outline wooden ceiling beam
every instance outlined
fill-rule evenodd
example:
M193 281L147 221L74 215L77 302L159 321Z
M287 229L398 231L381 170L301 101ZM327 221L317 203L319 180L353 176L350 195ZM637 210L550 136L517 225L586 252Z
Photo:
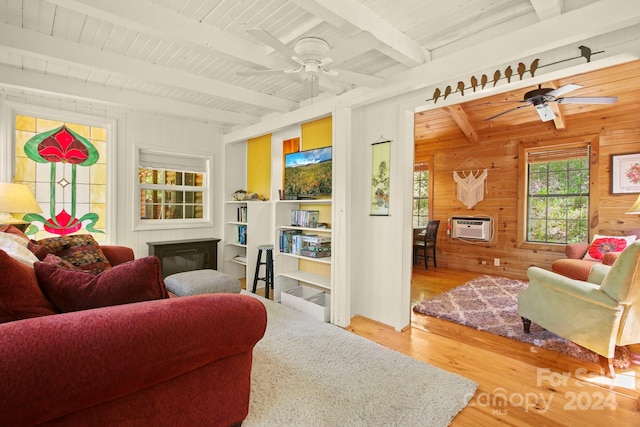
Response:
M23 29L10 25L0 23L0 49L58 61L85 69L100 70L140 81L158 83L243 103L278 112L287 112L298 108L298 103L185 72L156 65L147 62L64 40L54 38L38 32Z
M447 111L466 136L469 141L473 143L478 143L478 135L474 128L470 122L467 114L463 108L460 104L444 107L445 111Z
M557 130L562 131L566 130L566 124L563 112L557 102L548 103L555 116L553 121ZM554 81L550 81L547 86L553 89L557 89L559 86L558 82Z

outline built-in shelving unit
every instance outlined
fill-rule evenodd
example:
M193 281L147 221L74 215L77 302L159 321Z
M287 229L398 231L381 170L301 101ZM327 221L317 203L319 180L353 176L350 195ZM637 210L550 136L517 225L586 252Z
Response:
M268 136L270 145L270 157L266 152L263 137L235 141L225 144L223 161L224 175L223 189L227 200L224 204L224 235L222 247L223 272L239 278L246 278L246 289L251 289L256 268L258 246L264 244L274 244L274 301L281 302L284 290L287 297L302 290L309 291L298 287L312 288L308 302L320 305L329 311L329 320L333 321L333 300L336 295L334 264L332 257L323 255L335 253L334 249L341 247L335 240L332 226L334 219L334 204L332 198L293 200L277 200L283 186L285 151L292 149L309 149L331 145L332 137L332 120L329 116L283 130ZM286 231L308 237L304 243L296 238L298 252L288 253L280 252L280 234ZM318 227L293 224L291 214L293 210L302 211L310 210L318 211ZM241 201L229 200L238 189L257 192L271 201ZM239 227L246 227L246 242L241 242L238 237ZM240 219L237 214L238 208L246 208L246 218ZM297 139L303 142L296 148L288 143ZM314 242L309 240L310 235L321 236ZM265 190L263 184L269 182L269 189ZM320 298L313 298L321 293L326 293ZM264 286L264 281L258 281L259 286Z
M269 202L261 201L226 201L225 206L224 257L224 272L234 277L247 279L247 285L252 283L257 257L257 246L270 243L272 239L269 230L271 206Z
M300 285L310 286L330 294L332 287L331 279L332 257L314 258L293 253L281 252L281 234L285 229L306 235L314 235L332 238L331 226L332 204L330 199L320 199L318 200L283 200L275 202L275 238L276 245L275 264L274 299L279 302L281 291ZM319 222L327 225L324 227L303 227L291 225L291 210L316 210L320 212Z

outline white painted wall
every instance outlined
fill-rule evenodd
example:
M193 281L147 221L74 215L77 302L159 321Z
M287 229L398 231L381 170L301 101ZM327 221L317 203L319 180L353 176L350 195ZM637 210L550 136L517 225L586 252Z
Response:
M351 303L352 312L401 329L409 323L410 303L409 299L411 259L407 255L407 240L405 235L411 230L413 137L412 129L407 135L403 118L407 102L417 98L415 94L409 94L353 110L351 154L352 185L351 222L351 243L350 248L353 262L351 272ZM390 183L390 216L371 216L372 144L382 140L391 140ZM414 114L412 108L408 114Z
M0 101L54 109L59 111L77 113L114 119L116 123L116 144L115 157L109 161L115 162L115 230L109 230L109 243L132 247L137 257L148 255L147 242L154 241L209 237L221 237L222 170L220 162L221 133L219 127L203 122L139 112L135 112L105 104L85 102L33 92L0 87ZM210 209L213 217L213 227L180 229L168 229L148 231L133 231L133 217L138 199L133 193L133 179L137 179L137 165L134 165L133 154L136 143L151 147L165 148L170 151L193 150L214 155L212 169L214 186ZM2 171L3 179L9 176L10 161L7 157L10 151L5 148L13 143L9 139L11 124L6 113L0 111L0 135L5 135L0 143L3 147Z

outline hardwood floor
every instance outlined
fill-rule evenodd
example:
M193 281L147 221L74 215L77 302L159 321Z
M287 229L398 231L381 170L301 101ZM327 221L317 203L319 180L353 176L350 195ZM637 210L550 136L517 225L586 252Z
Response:
M586 362L562 354L424 315L412 313L412 327L402 332L359 316L353 318L348 330L412 357L451 372L457 373L478 383L479 388L467 407L456 416L451 425L456 426L482 425L543 426L578 426L597 425L640 426L639 395L640 367L633 365L628 370L617 369L615 380L602 376L598 364ZM480 275L448 269L418 266L414 269L412 289L412 305L446 291Z

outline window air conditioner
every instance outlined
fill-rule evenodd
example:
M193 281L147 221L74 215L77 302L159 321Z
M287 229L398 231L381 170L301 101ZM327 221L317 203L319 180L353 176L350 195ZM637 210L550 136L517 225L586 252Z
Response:
M489 217L451 217L452 225L452 237L460 239L468 239L486 241L491 241L492 237L491 228L492 219Z

